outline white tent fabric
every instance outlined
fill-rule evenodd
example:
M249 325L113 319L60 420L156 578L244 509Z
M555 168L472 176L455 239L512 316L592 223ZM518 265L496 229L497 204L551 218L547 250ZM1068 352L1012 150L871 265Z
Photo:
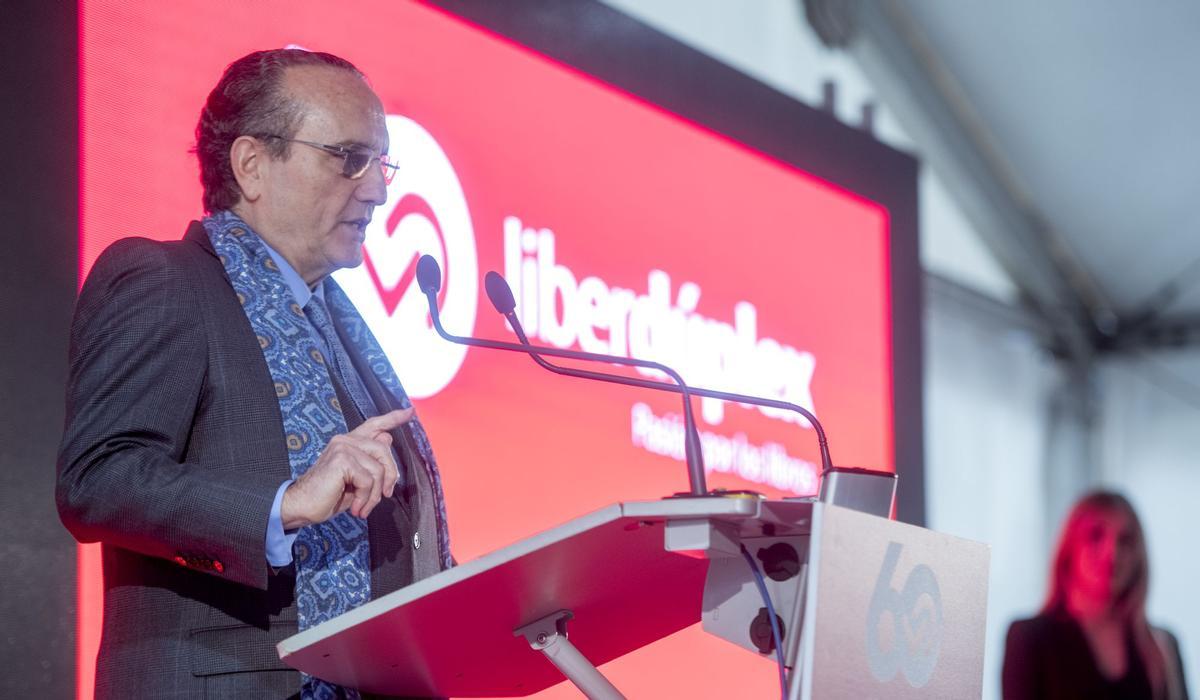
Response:
M925 310L924 415L928 525L940 531L989 543L992 547L984 698L998 698L1006 628L1013 619L1035 613L1044 600L1048 561L1061 520L1074 499L1090 488L1108 486L1126 492L1140 512L1148 535L1152 569L1151 620L1169 626L1181 640L1191 690L1200 688L1200 609L1189 592L1200 577L1191 522L1193 494L1200 493L1200 471L1193 466L1200 452L1200 386L1188 384L1182 377L1200 377L1200 358L1193 351L1099 360L1095 369L1082 377L1044 352L1016 305L1015 289L932 173L923 172L920 185L922 266L930 273ZM840 98L834 114L854 124L860 103L876 94L849 56L824 49L806 24L797 0L760 0L751 4L712 0L605 0L608 4L810 105L819 103L824 80L835 80ZM920 155L922 144L913 144L883 104L876 119L876 135L886 142Z

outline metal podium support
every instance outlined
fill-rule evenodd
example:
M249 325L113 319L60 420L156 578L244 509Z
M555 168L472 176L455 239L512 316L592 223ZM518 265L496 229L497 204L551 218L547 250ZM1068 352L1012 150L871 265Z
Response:
M579 651L568 639L566 627L573 614L566 610L561 610L517 629L513 635L524 636L532 648L541 652L573 683L591 700L626 700L624 696Z

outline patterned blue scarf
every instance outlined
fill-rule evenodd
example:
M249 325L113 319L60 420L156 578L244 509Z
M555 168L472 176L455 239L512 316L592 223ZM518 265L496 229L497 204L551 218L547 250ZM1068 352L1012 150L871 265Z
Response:
M297 478L313 465L331 438L347 430L322 352L303 310L296 302L279 269L259 237L235 214L223 210L202 221L260 344L278 396L292 477ZM343 513L326 522L302 528L295 545L297 576L296 594L302 630L367 602L370 595L370 561L365 521ZM364 358L381 385L393 394L396 404L405 409L411 404L377 340L341 288L329 277L324 283L325 299L351 346L346 349ZM444 569L452 565L440 477L429 441L416 415L406 426L424 463L435 498L439 557ZM329 696L332 688L311 687L307 675L303 695L316 697Z

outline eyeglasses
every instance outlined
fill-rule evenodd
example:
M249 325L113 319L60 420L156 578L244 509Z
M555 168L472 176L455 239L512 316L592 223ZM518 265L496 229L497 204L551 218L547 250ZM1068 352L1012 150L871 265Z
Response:
M342 175L347 178L353 180L359 179L366 175L373 162L378 159L386 185L390 184L395 176L398 166L389 159L387 155L375 155L371 150L364 148L350 148L342 146L325 144L303 140L287 138L272 134L265 134L262 138L272 138L288 142L301 144L322 150L329 154L343 159Z

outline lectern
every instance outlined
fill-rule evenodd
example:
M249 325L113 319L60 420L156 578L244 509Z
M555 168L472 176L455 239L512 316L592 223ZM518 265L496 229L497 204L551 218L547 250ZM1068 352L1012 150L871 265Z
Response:
M768 500L740 495L616 503L411 585L280 642L280 659L294 668L340 684L382 694L449 697L526 696L569 678L590 698L621 698L621 694L594 668L701 620L704 629L754 653L777 656L765 604L742 547L761 570L781 634L782 657L790 671L785 694L790 698L854 698L979 697L981 693L989 553L986 546L813 499Z

